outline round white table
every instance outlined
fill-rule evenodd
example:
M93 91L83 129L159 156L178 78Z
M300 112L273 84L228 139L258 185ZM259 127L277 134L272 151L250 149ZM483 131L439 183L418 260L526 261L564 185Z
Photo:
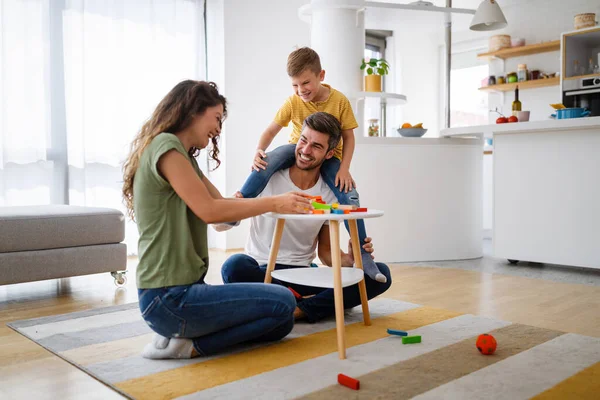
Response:
M334 294L338 351L340 359L346 359L343 291L343 287L349 286L358 283L363 313L363 318L365 325L371 325L361 254L361 245L359 239L356 219L374 218L383 216L383 211L369 209L365 212L352 212L348 214L286 214L268 213L264 215L277 219L264 282L271 283L272 277L282 281L309 286L333 288ZM312 220L329 221L332 261L332 268L303 268L274 271L281 238L283 233L286 219L301 220ZM339 221L348 220L351 242L356 268L341 268Z

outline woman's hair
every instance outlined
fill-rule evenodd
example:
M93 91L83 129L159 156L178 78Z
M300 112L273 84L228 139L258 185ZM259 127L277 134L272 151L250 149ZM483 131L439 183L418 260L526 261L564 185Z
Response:
M128 215L135 221L133 206L133 183L142 153L155 137L161 133L177 133L187 128L192 122L194 117L202 115L207 108L222 105L224 110L223 120L226 116L226 99L218 91L216 84L212 82L186 80L179 83L163 98L154 111L151 117L143 126L132 142L129 155L123 165L124 180L122 192ZM212 148L208 155L217 163L215 170L220 165L218 144L217 137L212 137ZM199 154L200 149L193 147L189 151L190 156L195 157Z

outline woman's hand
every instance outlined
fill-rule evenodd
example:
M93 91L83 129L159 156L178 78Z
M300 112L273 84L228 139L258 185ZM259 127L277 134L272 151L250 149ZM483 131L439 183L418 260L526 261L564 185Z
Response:
M371 254L371 258L375 259L374 258L373 254L372 254L374 250L372 242L372 238L366 236L363 246L362 246L365 251ZM351 265L354 264L355 260L354 259L354 255L352 247L352 242L350 238L348 245L348 255L349 257L352 261Z
M347 193L356 187L355 183L349 171L350 170L340 168L340 169L336 175L335 180L335 186L340 188L340 191Z
M313 208L312 206L311 199L304 194L299 192L290 192L285 194L274 196L275 200L275 212L281 214L306 214L310 213Z
M251 169L257 171L258 173L261 169L265 170L268 164L264 159L267 157L266 152L260 149L257 149L255 155Z

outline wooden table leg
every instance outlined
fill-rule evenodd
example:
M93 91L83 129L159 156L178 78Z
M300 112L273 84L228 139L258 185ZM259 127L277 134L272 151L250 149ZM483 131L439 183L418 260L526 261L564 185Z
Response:
M277 219L276 225L272 242L266 273L264 283L269 284L272 280L271 274L274 269L276 262L280 244L285 222L285 219Z
M336 220L330 220L329 224L332 258L332 265L334 277L334 295L335 305L336 325L338 349L339 359L346 359L345 331L343 293L342 281L341 260L339 230L339 222Z
M352 243L353 254L355 262L357 268L363 269L361 254L361 246L359 238L357 225L357 221L353 219L349 220L348 221L350 229L350 235ZM368 326L371 324L365 280L363 276L363 279L358 284L362 307L364 324Z

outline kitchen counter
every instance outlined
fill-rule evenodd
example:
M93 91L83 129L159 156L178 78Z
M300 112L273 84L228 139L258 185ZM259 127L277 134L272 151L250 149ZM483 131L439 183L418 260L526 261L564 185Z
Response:
M362 206L385 211L384 217L365 221L367 234L373 238L376 262L402 262L467 259L482 257L482 180L483 141L478 139L381 137L356 137L356 146L351 165L351 172L356 182Z
M539 121L534 121L475 126L444 129L440 131L440 136L449 137L459 137L482 136L488 138L492 138L494 134L537 132L566 131L586 129L600 129L600 117L585 117L583 118L562 119L560 120L550 119Z
M472 137L493 137L492 222L493 252L495 257L512 260L576 266L600 269L600 195L600 117L538 121L446 129L440 134L453 139Z

